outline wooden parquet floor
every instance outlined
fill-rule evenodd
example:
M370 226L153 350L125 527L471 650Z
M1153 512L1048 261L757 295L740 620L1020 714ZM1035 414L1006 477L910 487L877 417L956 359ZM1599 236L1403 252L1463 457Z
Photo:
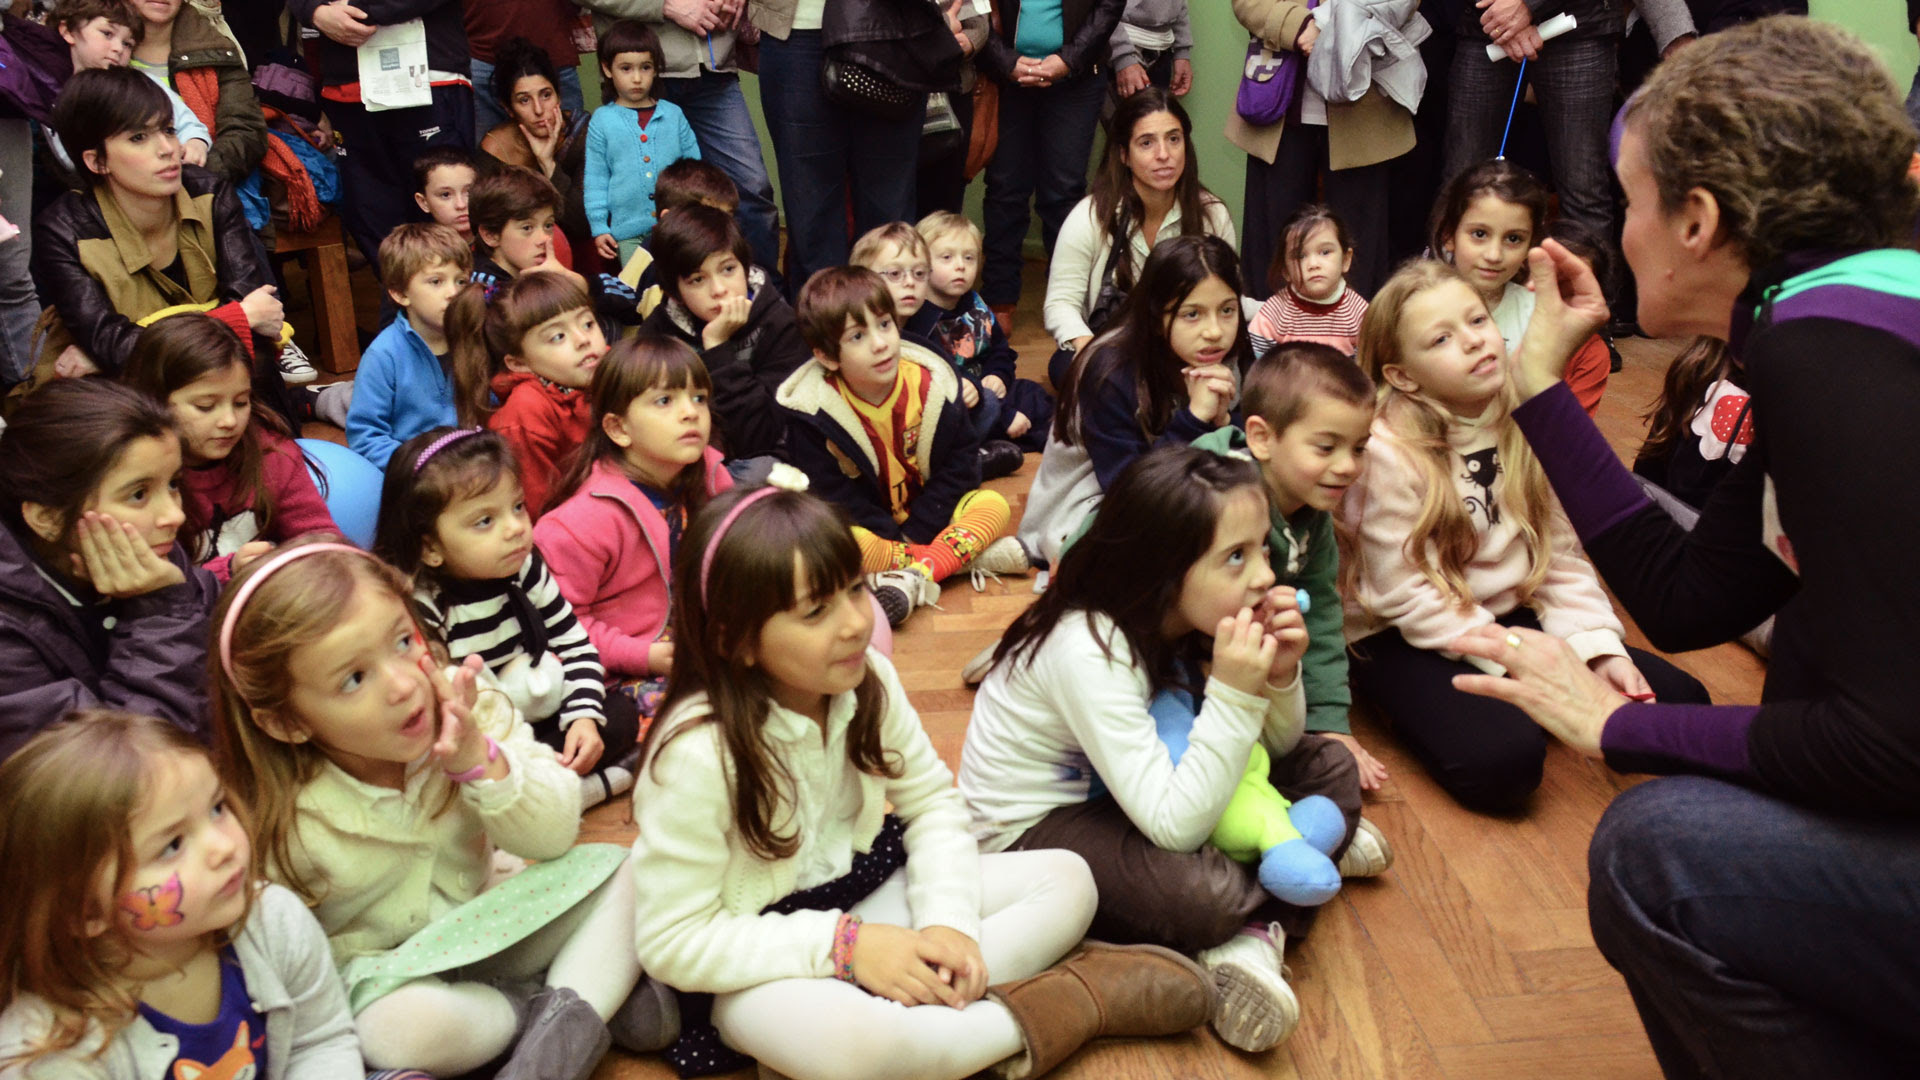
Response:
M1623 983L1596 952L1587 925L1585 851L1594 826L1612 796L1635 781L1555 746L1549 755L1543 784L1526 815L1508 820L1467 813L1445 796L1372 717L1356 715L1354 733L1391 768L1391 779L1365 806L1395 847L1396 865L1380 879L1351 882L1325 909L1310 937L1289 946L1288 956L1304 1019L1293 1039L1265 1055L1246 1055L1226 1047L1204 1030L1168 1040L1110 1040L1082 1051L1055 1074L1065 1080L1132 1078L1365 1080L1650 1079L1660 1076ZM998 634L1032 599L1028 580L1007 579L977 594L961 579L947 585L940 608L921 610L896 636L895 661L928 733L948 764L956 768L973 698L958 676L963 663ZM1638 442L1644 412L1678 343L1631 339L1623 343L1627 368L1614 377L1600 415L1602 429L1623 454ZM1728 645L1674 658L1707 684L1718 702L1756 702L1765 668L1744 648ZM1015 337L1023 375L1040 379L1051 345L1037 323L1043 268L1033 263ZM596 1080L665 1080L674 1074L656 1057L637 1058L615 1050L595 1074ZM581 840L629 843L633 835L624 804L589 812ZM993 483L1020 513L1039 457L1032 454L1019 474Z

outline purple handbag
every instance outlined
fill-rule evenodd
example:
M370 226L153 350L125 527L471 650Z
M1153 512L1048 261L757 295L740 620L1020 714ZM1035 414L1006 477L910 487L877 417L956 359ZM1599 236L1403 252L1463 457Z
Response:
M1293 51L1275 52L1256 38L1249 42L1241 81L1236 97L1235 110L1242 119L1255 126L1270 126L1284 119L1293 105L1304 71L1306 58ZM1309 10L1316 6L1319 0L1307 0Z

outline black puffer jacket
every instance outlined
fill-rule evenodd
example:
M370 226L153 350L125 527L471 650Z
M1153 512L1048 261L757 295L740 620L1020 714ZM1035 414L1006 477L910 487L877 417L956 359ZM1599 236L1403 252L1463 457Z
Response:
M1109 40L1125 10L1125 0L1062 0L1062 19L1065 41L1058 54L1068 67L1070 74L1079 75L1106 58ZM1015 0L1000 6L1001 32L989 36L976 61L978 67L1003 82L1014 82L1013 70L1021 55L1014 47L1021 5Z
M152 266L128 267L123 256L129 252L145 252L137 236L113 234L96 191L68 191L34 217L32 273L42 301L55 310L71 339L108 375L121 371L141 330L135 320L177 303L233 303L272 281L256 256L256 241L233 190L212 173L188 165L182 171L182 191L188 211L182 218L178 260L188 261L190 287L187 291ZM193 282L191 267L198 257L187 249L205 252L213 270L213 281Z
M683 340L700 353L712 383L712 409L716 443L730 460L779 453L788 420L774 398L781 384L812 356L803 340L793 310L775 289L767 287L763 271L755 267L749 272L752 301L746 324L727 341L708 349L701 335L705 324L696 325L690 311L676 298L665 299L646 320L641 330Z

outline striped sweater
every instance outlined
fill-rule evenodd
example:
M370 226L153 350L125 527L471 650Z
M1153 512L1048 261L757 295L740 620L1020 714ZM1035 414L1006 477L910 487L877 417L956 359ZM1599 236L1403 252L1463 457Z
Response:
M499 676L520 657L537 669L549 653L555 655L564 671L563 694L556 707L529 710L527 702L516 700L530 724L539 724L558 716L564 728L583 716L604 725L605 673L598 654L537 550L530 552L515 578L471 580L420 579L415 595L442 634L453 662L475 654L481 655L489 671ZM512 684L518 681L508 676L509 696L514 696Z
M1367 301L1343 283L1341 294L1325 305L1306 300L1286 286L1262 305L1251 321L1248 329L1256 358L1264 356L1281 342L1306 341L1327 344L1351 356L1356 354L1360 326L1368 306Z

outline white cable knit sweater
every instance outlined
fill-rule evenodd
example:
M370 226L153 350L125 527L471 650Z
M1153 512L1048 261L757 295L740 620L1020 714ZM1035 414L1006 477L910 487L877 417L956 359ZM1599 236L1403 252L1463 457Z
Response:
M1346 636L1350 643L1393 626L1414 647L1443 652L1466 631L1494 621L1519 607L1517 589L1532 567L1517 519L1500 498L1504 474L1497 455L1497 429L1475 421L1456 422L1447 432L1457 497L1466 503L1480 539L1465 576L1476 603L1463 607L1427 580L1407 557L1405 545L1426 491L1406 446L1394 437L1382 420L1374 422L1365 471L1339 511L1356 531L1365 562L1353 596L1346 597ZM1603 655L1625 655L1622 627L1556 498L1550 516L1550 569L1531 600L1544 630L1567 641L1584 661ZM1474 658L1469 661L1491 673L1504 674L1501 666Z

